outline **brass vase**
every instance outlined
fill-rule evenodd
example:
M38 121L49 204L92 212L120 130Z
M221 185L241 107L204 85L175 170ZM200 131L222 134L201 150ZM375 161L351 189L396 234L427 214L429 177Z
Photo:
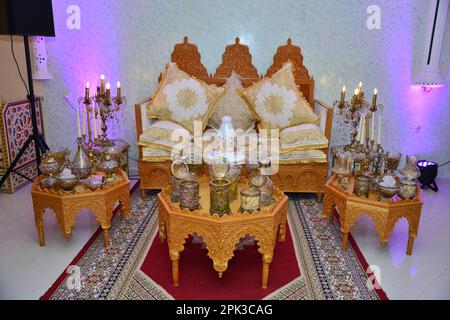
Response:
M210 181L209 185L210 187L210 214L217 214L221 216L225 214L229 214L231 212L230 205L230 190L231 184L228 179L215 179Z

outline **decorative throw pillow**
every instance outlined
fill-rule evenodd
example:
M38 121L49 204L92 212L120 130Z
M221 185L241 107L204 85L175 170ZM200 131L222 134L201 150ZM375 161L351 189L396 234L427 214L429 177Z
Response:
M223 116L230 116L231 118L234 129L243 129L245 132L255 126L255 118L244 100L236 91L242 89L241 83L237 74L233 71L229 78L227 80L225 85L227 90L223 96L219 99L210 119L208 124L212 128L219 130Z
M303 124L301 125L295 126L283 129L280 133L280 153L283 154L295 150L319 149L328 147L328 140L316 124Z
M269 78L265 78L240 92L254 112L255 117L259 120L261 128L278 128L280 129L304 123L318 123L319 119L309 104L298 89L294 78L292 62L288 62L279 70Z
M176 123L168 121L161 120L157 120L147 129L143 132L139 138L138 144L141 146L154 148L171 152L173 148L181 149L191 141L192 137L190 133L184 128L180 125Z
M206 126L218 99L224 92L225 88L210 85L191 76L177 67L175 63L169 63L161 81L158 86L158 88L147 106L147 118L156 118L175 122L181 125L192 133L194 130L194 121L202 121L202 128L203 130Z

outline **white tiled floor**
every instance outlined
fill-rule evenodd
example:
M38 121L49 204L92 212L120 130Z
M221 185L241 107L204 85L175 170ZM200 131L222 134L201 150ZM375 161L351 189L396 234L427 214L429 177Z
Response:
M371 221L364 216L358 220L352 232L368 263L379 266L381 273L380 283L391 299L450 299L450 206L450 180L439 180L440 191L436 193L428 190L424 192L425 203L423 208L418 237L415 242L412 257L405 256L408 228L406 220L400 220L394 230L388 245L381 247ZM67 266L98 227L93 215L86 211L79 215L70 240L65 240L52 214L48 212L45 216L45 224L46 246L41 248L38 244L32 209L29 186L11 195L0 193L0 299L37 299L46 291Z

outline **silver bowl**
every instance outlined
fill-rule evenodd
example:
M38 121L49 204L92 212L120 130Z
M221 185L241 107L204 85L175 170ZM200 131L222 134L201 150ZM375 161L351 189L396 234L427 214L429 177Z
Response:
M60 178L62 177L58 178L58 183L63 190L68 191L72 191L77 184L78 184L79 180L77 177L71 178Z
M103 181L99 179L93 178L89 178L82 181L85 186L89 189L91 190L95 190L103 186Z
M41 187L49 189L53 187L57 184L57 179L53 176L49 176L43 179L42 179L40 183Z
M384 186L382 185L378 182L377 185L380 192L383 198L384 198L387 200L391 199L394 196L398 193L400 186L398 183L395 186L391 187Z

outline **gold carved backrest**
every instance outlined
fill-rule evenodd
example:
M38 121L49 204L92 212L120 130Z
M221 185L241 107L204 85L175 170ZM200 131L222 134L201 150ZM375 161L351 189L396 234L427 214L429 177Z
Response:
M308 70L303 63L303 57L299 46L292 45L291 39L289 38L286 45L280 46L274 56L273 63L267 71L266 76L270 76L280 69L282 68L283 64L290 60L294 66L294 72L295 80L299 89L303 94L305 98L311 106L314 106L314 80L312 76L310 78Z
M252 65L252 57L249 50L249 47L240 43L240 39L237 37L234 44L226 46L225 51L222 56L222 63L218 67L211 81L217 85L223 85L226 81L233 71L238 74L240 80L243 86L246 87L252 84L260 79L257 69Z
M189 37L185 36L182 43L175 45L174 50L171 55L172 62L176 63L179 68L190 75L195 77L208 83L210 83L210 78L208 74L207 70L201 62L201 56L196 45L188 42L188 38Z
M235 38L235 44L227 45L222 56L222 62L217 68L213 76L208 75L208 71L202 63L200 54L196 45L188 42L188 37L185 36L182 43L176 44L171 55L172 62L175 62L180 69L197 78L211 84L215 84L221 86L231 74L233 70L238 74L243 86L246 87L254 83L260 79L257 69L252 65L252 58L248 46L241 44L239 38ZM294 74L296 83L299 89L312 107L314 104L314 79L309 74L308 70L303 64L303 58L300 47L292 44L291 39L287 39L287 44L279 47L273 59L273 63L267 71L266 76L270 76L281 68L285 62L290 60L294 66Z

